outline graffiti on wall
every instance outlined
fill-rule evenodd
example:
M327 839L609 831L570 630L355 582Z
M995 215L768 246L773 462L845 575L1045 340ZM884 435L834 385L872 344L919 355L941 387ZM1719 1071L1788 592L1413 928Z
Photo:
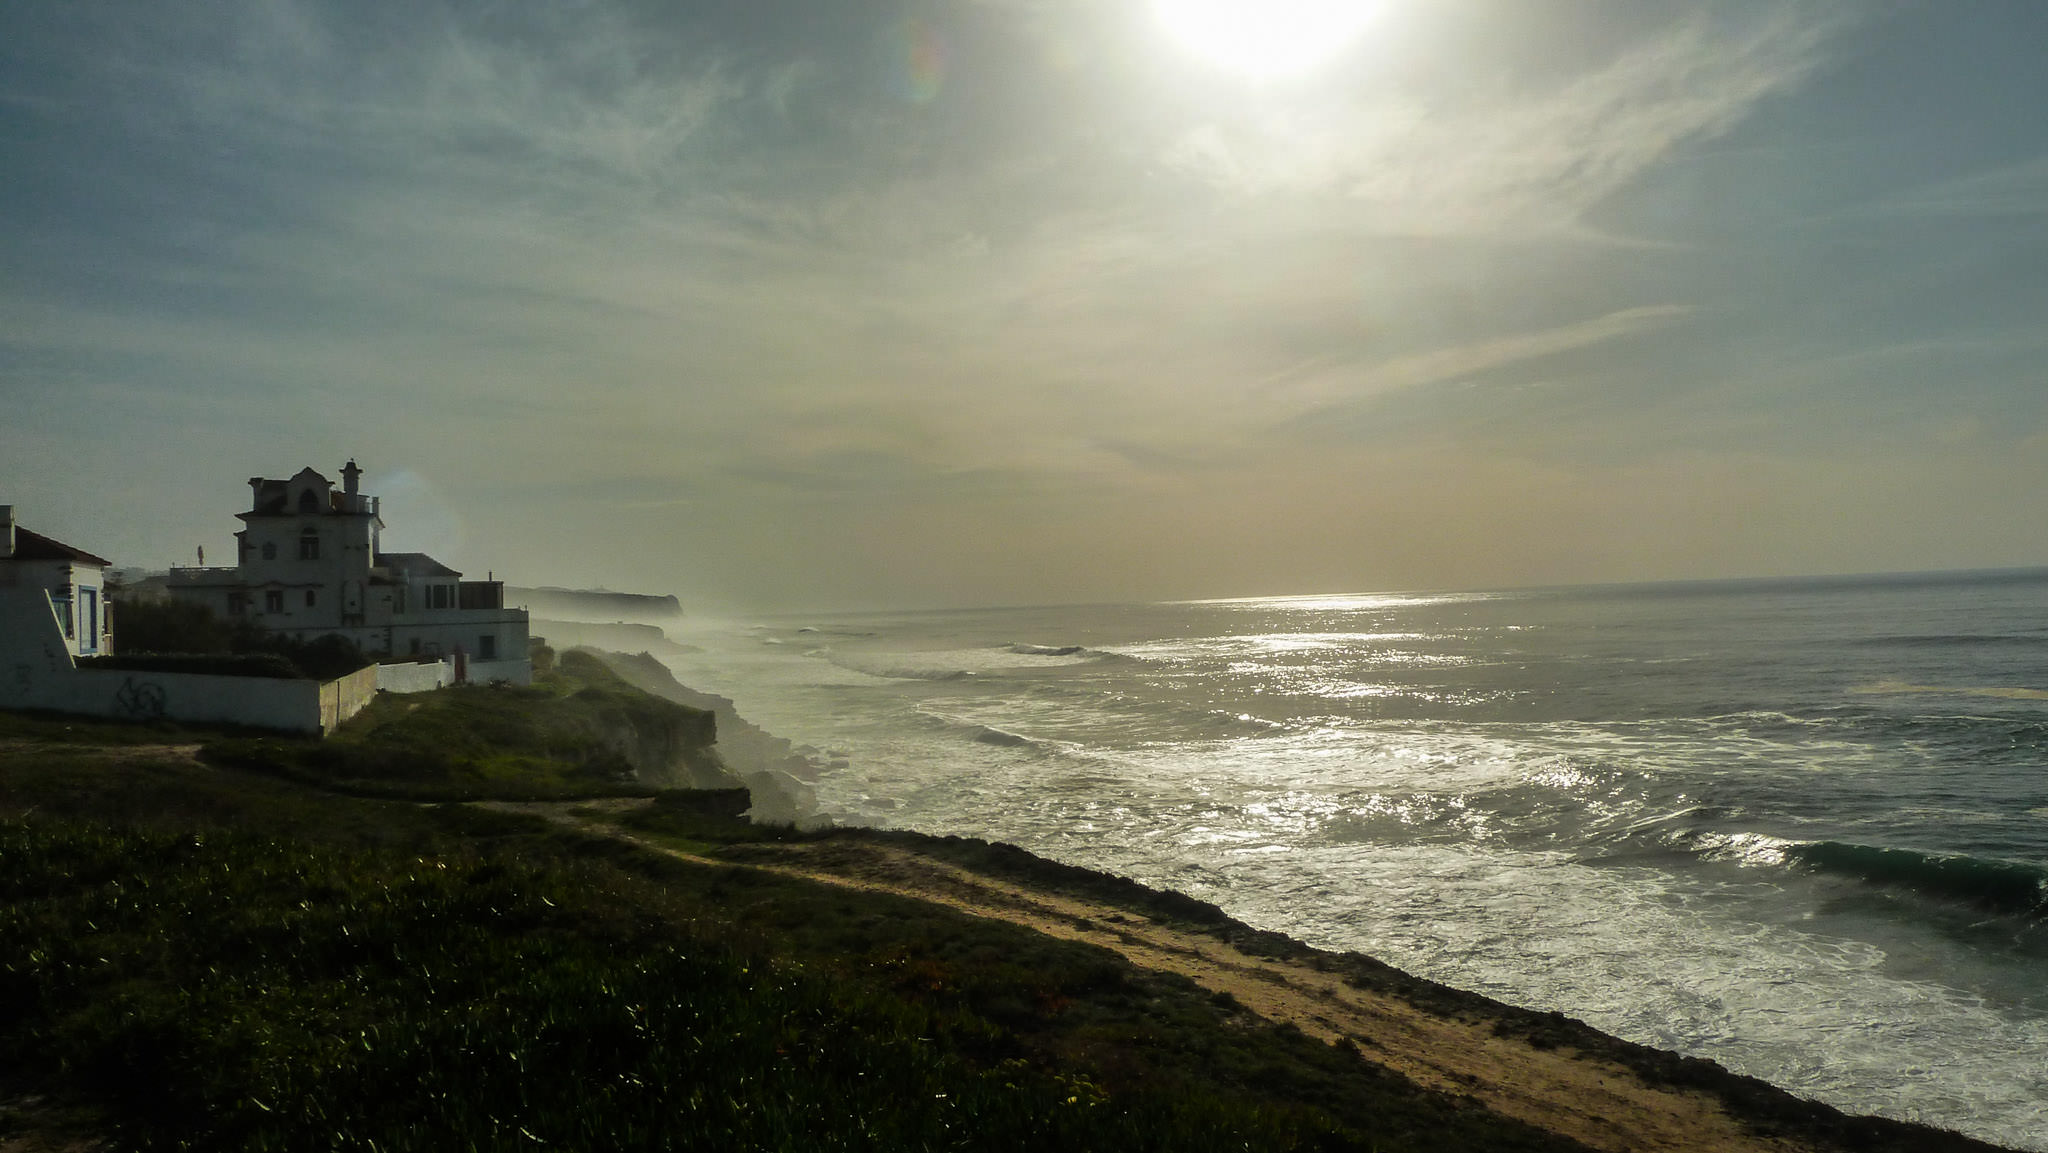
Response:
M137 683L133 677L127 677L116 694L113 701L114 715L132 720L151 720L163 718L165 713L166 695L162 685L148 681Z

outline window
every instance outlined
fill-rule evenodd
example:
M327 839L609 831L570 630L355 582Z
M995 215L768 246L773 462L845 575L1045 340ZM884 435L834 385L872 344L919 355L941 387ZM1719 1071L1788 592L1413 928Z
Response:
M279 590L269 590L264 593L265 601L265 611L269 613L283 613L283 592Z
M305 592L305 606L311 608L315 606L316 602L316 591L310 589Z
M98 651L99 616L96 590L81 588L79 592L79 612L81 627L80 648L85 651Z
M298 503L299 513L317 513L319 509L319 503L315 493L310 487L301 491Z
M478 637L477 655L480 660L496 660L496 639L494 635L485 634Z
M299 540L299 560L318 560L320 555L320 539L312 530L308 530Z
M444 609L452 607L453 597L453 588L445 584L437 584L429 587L429 609Z
M273 542L265 542L262 546L261 551L263 560L275 560L277 556L277 545Z
M51 603L58 616L64 637L70 639L75 637L75 628L72 598L68 587L51 594Z
M228 593L227 602L227 608L230 616L240 616L245 614L248 606L248 598L245 592L236 591Z

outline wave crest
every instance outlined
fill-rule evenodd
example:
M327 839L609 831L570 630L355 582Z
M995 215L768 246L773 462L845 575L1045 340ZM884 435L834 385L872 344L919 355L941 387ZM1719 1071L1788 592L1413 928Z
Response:
M2018 863L1956 855L1940 855L1832 841L1795 845L1786 850L1785 857L1816 871L1852 877L1869 883L1902 887L1933 896L1964 901L1998 913L2048 917L2048 869Z

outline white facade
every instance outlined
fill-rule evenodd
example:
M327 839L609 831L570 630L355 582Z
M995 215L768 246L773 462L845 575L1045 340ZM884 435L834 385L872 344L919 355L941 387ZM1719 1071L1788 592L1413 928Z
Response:
M342 489L309 467L285 481L251 477L251 506L238 516L246 526L237 535L237 564L234 568L174 569L165 584L170 596L206 604L223 618L247 620L268 631L306 641L332 634L346 637L368 654L398 658L447 657L469 680L531 682L526 612L504 607L501 581L462 581L462 574L421 553L380 553L380 499L359 493L360 470L352 460L342 469Z
M111 562L23 528L16 523L12 505L0 505L0 590L22 594L43 603L56 619L63 645L72 657L97 655L111 651L111 627L105 599L105 573Z
M377 692L378 669L371 667L328 681L80 667L42 589L0 586L0 708L33 709L118 720L226 723L324 736L365 707Z

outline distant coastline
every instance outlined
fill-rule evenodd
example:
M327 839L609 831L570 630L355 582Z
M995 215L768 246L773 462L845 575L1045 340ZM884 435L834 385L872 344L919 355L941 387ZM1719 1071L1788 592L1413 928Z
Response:
M536 616L596 621L676 619L684 615L677 596L618 592L601 589L577 589L548 586L534 587L507 585L505 591L508 601L524 605Z

